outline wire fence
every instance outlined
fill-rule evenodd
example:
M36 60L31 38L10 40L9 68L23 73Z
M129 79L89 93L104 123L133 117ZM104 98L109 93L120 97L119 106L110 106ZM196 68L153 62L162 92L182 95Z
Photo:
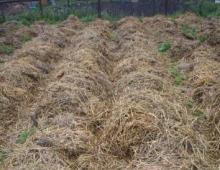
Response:
M37 0L39 3L35 2L35 5L30 5L32 1L37 1L35 0L24 0L29 2L22 2L21 3L26 6L26 10L32 10L40 7L40 11L41 13L45 12L49 9L54 15L61 16L67 15L73 13L73 14L77 12L86 15L95 14L98 16L105 15L109 15L117 17L126 16L152 16L156 14L170 14L174 13L178 11L183 11L187 10L188 5L186 0L144 0L146 1L140 0L101 0L93 1L77 0L79 1L73 0L62 0L62 3L57 3L61 1L49 0L50 4L44 7L42 5L42 0ZM14 1L12 0L0 0L0 9L2 15L7 13L7 8L1 6L1 1ZM191 2L196 4L198 0L192 0ZM19 0L13 0L17 3L19 3ZM8 4L10 9L10 4ZM212 1L214 0L209 0Z

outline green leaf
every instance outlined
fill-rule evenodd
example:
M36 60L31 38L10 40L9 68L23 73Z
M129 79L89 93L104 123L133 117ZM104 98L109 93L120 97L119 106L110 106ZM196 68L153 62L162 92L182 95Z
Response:
M35 130L35 128L30 128L32 129L22 131L18 136L17 140L16 141L17 144L24 144L26 142L27 138L33 134L34 134Z
M171 47L171 44L168 42L162 42L164 43L160 44L158 51L163 53L164 52L168 51Z

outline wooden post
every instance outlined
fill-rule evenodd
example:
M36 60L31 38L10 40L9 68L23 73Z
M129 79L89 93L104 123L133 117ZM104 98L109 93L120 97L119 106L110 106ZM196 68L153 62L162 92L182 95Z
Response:
M101 18L101 0L98 0L97 8L98 18Z
M43 9L42 4L42 0L39 0L39 5L41 16L43 16Z
M169 14L168 13L168 0L165 0L165 15Z

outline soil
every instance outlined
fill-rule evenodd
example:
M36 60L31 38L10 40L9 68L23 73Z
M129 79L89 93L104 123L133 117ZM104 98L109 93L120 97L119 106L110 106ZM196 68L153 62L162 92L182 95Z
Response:
M0 169L51 169L86 169L90 170L107 169L175 170L218 170L220 163L220 99L219 20L211 19L203 19L190 13L187 13L174 19L162 16L148 17L141 20L134 17L126 17L115 23L98 19L89 23L83 23L77 18L72 16L62 23L56 26L48 25L44 23L37 23L30 27L35 29L36 36L16 50L12 56L0 64ZM193 39L186 37L181 29L183 24L196 28L197 37ZM169 42L172 47L166 52L160 53L158 49L162 42ZM205 41L200 41L199 36L206 36Z

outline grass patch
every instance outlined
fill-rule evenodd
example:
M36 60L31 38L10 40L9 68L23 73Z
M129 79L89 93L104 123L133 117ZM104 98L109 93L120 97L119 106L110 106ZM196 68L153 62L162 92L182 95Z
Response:
M84 16L79 19L83 22L91 22L95 20L97 18L96 15L86 15L88 16Z
M0 53L8 55L12 54L14 51L14 47L10 45L1 44L0 47Z
M171 47L172 46L170 42L164 42L162 43L161 43L158 49L159 52L163 53L169 50Z
M208 38L208 34L205 33L205 34L198 36L198 38L197 38L199 43L201 44L205 42Z
M32 129L25 130L21 132L20 133L18 136L17 140L16 141L17 144L24 144L29 136L30 136L35 132L35 128L30 128Z
M188 100L186 104L187 107L191 109L192 107L193 109L193 101L192 100Z
M193 40L197 38L197 33L196 29L185 24L184 24L182 25L181 26L181 31L182 33L186 38L193 39Z
M32 37L30 35L26 34L23 35L22 34L20 38L19 38L22 43L25 43L32 40Z
M174 79L174 81L175 85L181 85L184 79L183 75L180 71L176 66L172 66L169 71L171 75Z
M7 153L1 149L0 150L0 165L4 160L5 159L7 158Z
M195 116L199 118L204 118L205 116L204 112L200 110L196 110L194 113Z
M143 19L145 18L142 16L137 19L142 23L145 21Z

